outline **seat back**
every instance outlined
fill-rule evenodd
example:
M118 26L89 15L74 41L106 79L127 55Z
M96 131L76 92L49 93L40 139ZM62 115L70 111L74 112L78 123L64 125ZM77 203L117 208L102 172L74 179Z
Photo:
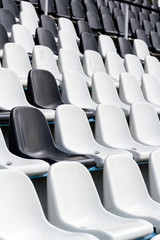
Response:
M130 54L126 54L124 58L124 65L127 72L135 76L136 79L140 82L141 82L141 78L144 73L144 70L142 64L140 60L136 55ZM135 70L136 68L136 72Z
M56 109L57 106L63 103L61 99L60 93L55 79L53 75L48 71L40 69L34 69L29 72L27 90L27 100L33 105L41 108Z
M78 20L77 23L77 28L79 38L82 32L87 32L92 34L92 31L87 21L82 20Z
M108 52L107 54L106 52L105 61L105 65L107 73L113 78L117 80L119 80L120 75L121 73L126 71L122 60L120 56L116 53L112 52Z
M143 27L147 35L149 36L151 31L153 31L153 29L152 25L149 20L144 20L143 23Z
M130 105L136 102L141 102L145 101L144 97L139 84L137 80L132 74L128 73L122 73L120 76L119 93L120 98L122 101L123 102Z
M97 14L91 11L87 11L86 16L87 16L87 20L91 29L94 31L102 30L103 28L99 18L99 16L97 16Z
M154 145L159 146L160 144L160 124L158 116L156 111L151 104L143 102L139 102L132 104L130 112L130 130L133 138L137 141L144 144L150 145Z
M19 11L17 5L14 0L2 0L2 4L3 8L8 10L11 11L15 18L19 19Z
M122 210L133 208L135 204L136 205L146 200L150 197L149 196L146 186L139 168L136 162L131 157L113 156L109 156L105 162L104 167L103 179L104 193L104 205L106 209L112 209L117 208L124 209Z
M5 28L1 23L0 25L0 50L3 50L5 43L8 43L9 41L9 40L6 29Z
M156 52L160 52L160 37L158 33L154 31L151 31L150 34L151 39L152 43L153 46Z
M99 35L98 40L98 49L103 58L105 58L106 53L109 52L114 52L116 53L117 51L114 43L113 40L110 36L104 35L100 34L102 35Z
M69 19L60 17L58 20L58 28L59 30L63 30L72 34L76 40L77 41L79 41L79 39L76 32L75 28L71 20Z
M96 118L95 127L95 138L97 142L105 146L116 148L116 147L120 147L125 148L125 144L127 146L131 141L132 143L132 139L128 126L125 116L121 108L115 105L105 104L100 104L97 109L95 120Z
M71 5L72 19L78 20L82 19L80 20L85 20L86 17L85 12L83 6L80 2L81 1L76 2L78 1L73 1L72 0Z
M58 38L58 31L57 26L53 17L52 17L48 15L43 15L45 14L41 15L40 20L40 25L41 27L49 29L52 33L54 37L54 38Z
M97 42L94 36L93 35L93 34L85 32L81 33L81 38L80 36L81 42L80 41L81 46L81 50L83 53L87 50L90 50L98 52L98 49Z
M103 26L105 33L116 35L114 34L118 34L118 33L115 26L111 16L107 15L108 14L103 14L102 16L102 20Z
M104 72L104 73L106 72L105 68L101 55L97 52L90 50L86 50L84 54L83 61L83 68L85 73L90 77L92 77L92 75L96 72Z
M11 29L13 24L16 24L16 20L15 20L14 16L11 11L7 10L8 9L1 8L0 11L0 24L2 24L6 30L8 34L9 38L10 37Z
M133 35L135 36L137 28L138 29L142 29L141 25L138 19L135 18L131 18L130 20L131 30Z
M33 5L31 2L23 1L21 1L20 4L20 11L22 11L27 12L32 14L37 21L38 22L39 22L39 18L34 6Z
M70 18L70 15L69 10L67 5L67 1L63 0L62 1L56 0L55 1L56 15L59 17L63 17Z
M20 14L20 24L21 24L26 27L27 27L30 32L34 37L35 35L36 30L39 26L38 25L37 19L33 16L33 14L29 12L21 11Z
M50 209L49 214L49 219L53 224L57 224L63 222L61 221L73 224L82 218L83 218L89 214L95 209L101 209L101 205L99 197L93 181L87 169L81 164L77 163L66 162L62 162L53 165L50 169L48 174L47 185L48 205L48 209Z
M147 45L149 49L153 50L153 47L150 41L150 40L147 35L145 31L141 29L137 29L136 32L136 38L144 41Z
M134 39L133 44L133 50L135 54L136 55L138 56L140 60L145 61L145 58L148 56L150 56L150 54L147 44L142 40L138 39Z
M133 49L131 43L129 42L130 41L122 37L119 37L118 40L118 49L121 57L124 58L126 54L133 54Z
M160 74L159 76L160 72L160 63L156 57L152 56L147 56L145 60L144 69L145 67L145 72L150 74L156 77L156 78L160 79Z

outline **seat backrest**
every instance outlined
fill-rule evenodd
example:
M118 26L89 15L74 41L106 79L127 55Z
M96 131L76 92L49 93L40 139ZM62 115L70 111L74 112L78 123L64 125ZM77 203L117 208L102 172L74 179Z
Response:
M78 1L73 1L72 0L71 5L72 18L76 20L81 20L79 19L84 20L85 20L86 17L85 12L83 6L80 2L81 1L76 2Z
M142 102L138 102L133 104L132 104L130 112L130 129L132 136L135 140L144 144L150 145L154 145L159 146L160 144L160 124L158 116L156 111L152 105L148 103Z
M92 34L92 31L87 21L82 20L78 20L77 23L77 28L79 38L82 32L87 32Z
M35 45L33 38L30 32L25 26L19 24L15 24L12 26L11 37L11 41L22 46L23 46L27 53L32 53L33 49Z
M160 37L158 33L154 31L151 31L150 34L151 39L153 47L154 47L155 51L160 52Z
M0 202L1 202L0 206L1 214L0 219L0 223L2 227L1 231L1 235L7 238L14 232L18 233L21 227L24 231L27 227L35 225L36 221L39 224L43 224L46 220L41 206L35 190L29 178L23 173L19 171L11 170L1 170L0 175L0 190L2 194ZM10 230L8 233L8 228Z
M57 163L52 166L48 174L47 185L48 204L48 208L53 210L49 212L49 218L52 223L59 221L63 221L68 222L72 224L85 216L95 209L101 209L101 203L98 194L91 176L87 169L81 164L77 163L66 162Z
M125 146L125 143L129 143L132 142L132 139L128 126L125 116L121 108L115 105L105 104L100 104L97 109L95 119L96 119L95 124L95 138L97 142L105 146L115 147L118 146Z
M103 178L104 200L104 205L106 209L114 209L114 207L122 209L128 209L132 208L136 204L142 203L149 198L149 195L143 178L139 168L136 162L131 157L111 156L110 155L105 162L104 167Z
M145 61L145 58L148 56L150 56L150 54L147 44L142 40L138 39L134 39L133 44L133 49L134 53L138 56L140 60Z
M9 41L9 40L6 29L5 28L1 23L0 26L0 48L2 51L5 44L6 43L10 42Z
M119 80L120 75L122 72L126 72L123 62L121 58L117 53L113 52L108 52L107 54L106 52L105 61L105 65L107 73L113 78Z
M159 35L160 33L160 22L156 22L156 30Z
M42 45L47 47L51 49L55 55L58 55L58 48L54 37L50 30L45 28L39 27L36 30L36 41L37 45Z
M155 25L157 21L156 15L151 13L149 15L149 19L151 23L153 28L155 29Z
M103 58L105 58L106 53L109 52L114 52L116 53L117 51L114 43L112 38L109 36L101 34L100 36L99 34L98 41L98 49Z
M148 16L144 13L143 12L139 12L139 19L141 26L143 26L143 22L144 20L148 20Z
M8 10L11 11L14 16L14 17L18 19L19 17L19 12L16 2L13 0L2 0L2 4L3 8Z
M81 38L80 36L81 43L80 41L81 46L81 50L83 53L87 50L90 50L98 52L98 49L97 42L94 36L93 35L93 34L85 32L81 33Z
M28 28L28 29L33 36L35 36L36 29L39 27L38 24L37 19L35 19L35 17L31 14L33 13L22 11L20 13L20 24L21 24Z
M16 21L14 16L11 11L8 10L4 8L1 8L0 11L0 24L2 24L6 30L8 34L9 33L11 32L12 25L17 23L16 22Z
M39 22L39 18L34 6L33 5L31 2L23 1L21 1L20 4L20 11L23 11L31 13L37 21L38 22Z
M92 11L95 12L99 17L99 14L98 9L94 3L87 3L85 6L87 11Z
M107 33L116 34L118 33L115 26L111 16L110 16L106 14L102 14L102 19L104 31Z
M77 42L78 40L79 42L79 39L76 32L75 28L71 20L69 19L60 17L58 20L58 28L59 30L63 30L67 32L69 32L73 35Z
M86 149L86 145L87 147L90 142L90 144L95 143L95 142L92 131L89 124L87 117L84 111L80 108L78 106L70 105L65 104L65 105L58 106L56 109L55 118L55 127L54 132L55 142L59 149L66 149L68 152L68 149L74 149L75 151L80 148L82 148ZM80 126L82 127L77 127Z
M16 72L18 76L26 76L27 78L28 73L31 69L31 64L29 60L29 58L26 51L25 50L21 45L14 43L6 43L4 46L3 52L3 56L2 63L3 67L8 68Z
M120 98L122 101L123 102L130 105L136 102L141 102L145 101L144 97L139 84L137 80L134 75L133 75L129 73L122 73L120 76L119 90L119 94Z
M145 31L141 29L137 29L136 32L136 38L139 39L143 40L147 45L148 47L149 48L153 50L153 46L151 44L150 40L147 35Z
M41 69L46 70L52 73L56 80L61 83L62 79L62 76L60 72L59 71L54 54L51 49L45 46L36 45L33 50L32 63L33 70L34 69Z
M136 55L130 54L126 54L124 58L124 65L127 72L135 76L138 81L141 82L141 78L144 73L144 70L142 64L140 60ZM135 70L136 68L136 72Z
M40 23L41 27L49 29L52 33L55 38L58 38L58 31L57 26L55 22L54 18L48 15L44 15L44 14L40 16Z
M136 30L138 29L142 29L142 28L139 21L137 20L139 19L131 18L130 20L131 30L134 35L136 34Z
M149 36L151 31L153 31L153 29L152 25L149 20L144 20L143 23L143 27L147 35Z
M152 56L148 56L145 58L144 69L145 67L145 72L153 75L157 78L160 79L160 63L158 59L156 57Z
M63 0L62 1L56 0L55 1L56 15L60 17L65 17L70 18L70 15L69 10L67 5L67 1Z
M48 0L48 13L53 14L55 14L56 13L55 8L55 7L52 0ZM40 0L38 1L39 5L38 3L40 11L44 14L45 12L45 6L46 8L44 0Z
M27 94L27 100L33 105L41 108L56 109L57 106L63 103L58 88L56 81L56 80L52 74L48 71L40 69L34 69L29 72L28 78L28 82L26 96Z
M87 16L87 20L89 24L89 25L91 28L91 29L96 31L101 30L103 29L100 21L99 16L97 16L97 14L91 11L87 11L86 16Z
M118 47L119 53L122 58L124 58L126 54L133 54L133 49L131 43L129 42L130 41L122 37L119 37L118 40Z
M91 50L87 50L84 52L83 63L83 68L85 73L90 77L92 77L92 75L96 72L104 72L104 73L106 72L105 68L101 55L97 52Z
M158 79L154 76L150 74L144 74L142 77L142 83L141 88L144 96L147 101L151 103L156 105L160 105L160 85Z

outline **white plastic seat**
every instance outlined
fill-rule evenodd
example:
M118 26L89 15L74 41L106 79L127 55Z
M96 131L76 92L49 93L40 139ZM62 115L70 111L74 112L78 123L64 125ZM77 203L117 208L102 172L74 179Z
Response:
M160 234L157 235L151 238L151 240L159 240L160 238Z
M56 109L55 120L54 132L55 142L58 148L66 152L80 154L85 154L91 156L95 159L97 167L102 167L105 159L110 155L115 154L130 155L132 154L128 152L123 150L112 149L104 147L96 142L95 140L90 126L86 115L82 109L77 106L71 105L69 105L65 104L67 105L62 105L57 107Z
M48 172L49 166L50 165L46 162L42 160L34 159L28 159L17 156L13 154L9 151L2 133L1 128L0 131L0 169L13 169L21 171L30 176L41 175L47 172Z
M20 106L28 106L33 107L26 99L24 91L22 86L15 72L9 69L4 68L0 68L0 109L3 110L11 110L15 107ZM51 109L42 109L38 108L45 116L47 120L52 120L53 122L55 115L55 111Z
M106 71L113 79L116 87L119 87L119 82L120 74L124 72L126 72L122 58L116 53L112 52L107 52L109 53L106 53L105 59L105 63Z
M73 33L68 32L64 30L59 30L58 33L58 46L60 50L60 48L72 50L76 52L79 56L80 57L81 57L82 59L83 55L80 51L77 43L76 40L72 34Z
M57 81L57 84L60 85L62 84L62 75L59 70L58 67L57 62L56 64L56 59L52 50L49 48L45 46L36 45L33 50L32 61L32 68L35 69L41 69L46 70L52 73Z
M135 76L139 83L140 85L141 83L141 77L143 76L144 72L144 70L142 64L140 60L136 55L130 54L126 54L124 58L124 65L127 72Z
M69 71L71 72L64 72L63 76L62 85L62 98L64 102L78 106L83 109L90 110L95 114L96 109L98 105L92 100L87 86L81 74L77 72Z
M156 111L151 104L144 102L138 102L133 104L132 104L130 112L130 127L131 133L134 139L139 142L146 145L156 146L160 146L160 124L157 112Z
M60 49L59 52L59 58L58 65L59 69L62 74L66 71L76 71L80 73L81 74L88 85L89 86L91 86L91 78L88 77L84 72L80 59L78 55L75 51L67 49Z
M105 162L104 166L103 179L104 201L104 205L106 209L109 209L109 211L120 216L131 218L136 218L143 219L151 223L159 234L160 230L160 214L159 210L160 208L160 204L156 202L151 198L149 194L142 175L138 165L133 159L129 157L115 156L110 156Z
M29 30L33 37L35 36L36 28L38 28L38 24L37 19L36 20L32 13L23 11L21 11L20 14L19 22Z
M133 50L135 54L136 55L137 55L139 59L143 62L144 62L146 57L150 55L150 54L147 44L142 40L138 39L134 39L133 44Z
M152 198L154 200L159 203L160 203L160 173L159 175L160 167L160 150L158 150L153 152L152 152L149 159L148 170L149 168L149 189L150 195Z
M58 29L60 30L64 30L71 33L73 35L77 42L81 41L80 40L79 37L78 37L74 26L71 20L69 19L60 17L58 20Z
M133 155L133 157L137 162L149 160L149 156L152 151L156 150L156 147L152 147L143 145L137 142L132 138L127 122L126 118L121 108L117 106L108 104L100 104L97 109L95 119L96 117L95 128L95 138L98 143L104 146L114 148L120 149L124 149L131 152Z
M160 63L158 59L156 57L152 56L147 56L145 60L144 66L145 68L145 72L149 74L151 74L156 77L159 81L160 83Z
M23 46L27 53L32 54L33 49L35 45L33 38L30 32L25 26L19 24L15 24L12 26L11 35L11 41L22 46Z
M116 53L117 51L114 43L111 37L106 35L100 34L98 38L98 49L102 57L105 58L107 52L114 52Z
M92 78L92 75L96 72L101 72L105 73L106 72L104 64L101 56L98 52L90 50L85 50L83 58L83 67L84 71L86 74L88 76Z
M119 97L118 93L114 85L113 79L106 73L102 73L96 72L98 73L93 74L92 83L92 90L91 88L92 94L92 98L94 101L95 102L99 104L111 104L121 107L125 114L126 115L128 116L130 111L130 106L122 102Z
M8 68L12 70L16 73L20 80L20 81L25 88L27 85L27 80L29 71L32 69L30 61L27 53L23 47L23 46L20 45L15 43L6 43L4 46L3 52L2 65L4 68Z
M33 5L31 2L24 1L20 1L20 11L22 11L32 14L37 21L38 22L39 22L39 18L34 6Z
M49 223L44 214L41 204L39 200L35 189L30 179L23 173L19 171L7 170L0 170L0 190L2 195L0 201L0 208L1 214L0 219L0 223L2 227L0 232L1 236L1 239L10 240L30 240L37 239L41 240L45 239L49 240L58 239L62 239L67 240L71 239L80 240L84 239L93 240L99 240L95 237L90 235L79 233L81 234L65 231L54 226Z
M151 224L147 222L142 220L121 218L106 211L102 205L95 186L91 176L88 170L81 164L77 163L65 162L60 162L62 163L57 163L51 166L48 176L47 183L47 195L48 199L49 219L50 222L55 225L71 231L86 232L90 233L102 240L110 239L123 240L135 239L138 237L146 235L153 231Z

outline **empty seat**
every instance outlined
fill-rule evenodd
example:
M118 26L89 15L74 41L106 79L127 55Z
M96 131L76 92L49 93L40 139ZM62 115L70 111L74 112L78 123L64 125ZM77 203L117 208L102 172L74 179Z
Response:
M58 21L58 28L59 30L63 30L67 32L69 32L73 35L77 42L81 41L80 40L78 36L77 35L76 30L74 26L72 21L70 19L64 18L59 18Z
M141 26L143 26L143 22L144 20L148 20L148 15L147 15L144 13L140 11L139 14L139 19Z
M20 107L15 108L11 111L10 122L9 148L12 153L19 156L26 158L38 159L42 159L51 164L52 164L58 161L79 161L87 167L91 167L95 165L94 159L90 157L90 158L84 155L69 154L63 151L60 151L56 146L54 142L52 133L43 114L39 110L32 107L24 107L20 106Z
M17 75L20 80L21 83L25 88L27 85L28 72L32 69L31 64L29 58L26 51L25 50L21 45L14 43L6 43L4 46L2 64L4 68L8 68L14 71Z
M51 49L53 52L56 58L58 59L58 48L54 37L50 30L45 28L40 27L36 29L36 41L37 45L42 45L47 47Z
M108 1L108 6L111 13L112 15L113 13L115 8L117 8L117 6L115 2L111 0L112 1Z
M61 48L59 51L59 59L58 63L59 69L62 74L66 71L76 71L80 73L81 74L88 85L89 86L91 86L91 78L87 76L84 72L84 70L82 66L82 64L78 55L75 51L69 49L65 49Z
M156 30L159 35L160 35L160 22L156 22Z
M107 6L102 5L99 9L101 16L103 14L107 14L111 16L111 14Z
M73 20L85 20L86 17L84 9L82 4L78 1L79 2L75 1L71 1L71 16Z
M131 107L130 118L130 127L131 133L134 139L139 142L146 145L156 146L160 146L160 124L158 116L156 111L150 103L142 102L136 102L138 103L134 103Z
M88 76L92 78L93 74L96 72L106 72L102 57L101 56L99 53L91 50L86 50L84 54L83 61L83 67L84 71L86 74Z
M19 12L16 2L13 0L2 0L2 4L3 8L9 10L11 13L12 11L12 13L16 20L16 22L19 22Z
M0 24L2 24L6 30L9 38L11 37L11 29L13 24L16 24L16 21L14 15L9 10L2 8L0 10Z
M124 37L119 37L118 40L118 50L121 57L124 58L126 54L133 54L133 49L131 44L128 39L122 38Z
M79 57L83 57L83 55L80 51L76 40L72 34L73 33L68 32L64 30L59 30L58 33L58 46L60 50L60 48L72 50L76 52L79 56Z
M95 120L96 118L95 129L95 138L98 143L106 147L116 148L120 149L124 149L131 152L133 155L133 157L137 162L144 161L148 160L149 158L150 153L157 149L154 147L146 146L139 143L134 140L131 135L126 118L121 108L119 107L114 105L106 104L102 104L98 106L96 113Z
M23 1L21 1L20 4L20 11L28 12L28 13L32 14L37 21L38 22L39 22L39 18L34 6L33 5L31 2Z
M113 154L119 154L130 155L130 153L126 151L122 150L112 149L104 147L96 142L93 136L93 134L86 115L84 111L80 108L78 106L68 105L70 104L66 105L62 105L57 107L56 111L54 132L55 142L58 148L64 151L66 151L70 153L79 154L86 154L90 156L95 159L96 165L98 167L102 167L105 159L110 155Z
M125 32L125 17L123 16L118 16L116 19L116 23L119 35L122 36L124 36ZM132 37L131 30L130 31L130 27L128 24L128 37Z
M99 104L111 104L121 107L125 114L126 115L128 116L130 111L130 107L126 104L123 103L120 99L117 91L114 85L113 79L107 74L98 72L94 74L92 80L92 98L94 101L95 102Z
M142 28L139 21L137 19L133 18L131 18L130 21L131 30L133 35L135 36L136 34L136 30L138 29L142 29Z
M55 6L53 0L48 0L48 14L52 14L51 15L56 13ZM45 12L45 1L43 0L38 0L38 5L40 12L40 13L44 14Z
M34 69L29 72L28 79L27 89L26 93L27 99L29 102L31 104L37 107L47 109L53 109L55 110L57 106L63 104L59 90L55 79L51 72L45 70L39 69Z
M98 9L94 3L88 3L84 6L86 7L86 11L92 11L95 12L99 17L99 14Z
M3 25L1 23L0 26L0 55L1 59L3 55L3 50L5 43L8 43L9 41L9 36L8 38L7 32Z
M81 35L81 33L86 32L91 33L92 35L92 31L87 21L82 20L78 20L77 23L77 30L79 38Z
M149 194L142 175L138 166L136 162L132 158L128 157L115 156L111 156L105 161L103 182L104 190L104 204L105 208L110 210L112 213L117 214L124 217L144 219L150 222L155 227L157 234L160 230L160 216L158 211L160 204L156 202L151 198ZM116 173L118 168L118 174Z
M151 39L154 50L156 53L160 53L160 37L158 33L154 31L151 31L150 34Z
M23 46L23 47L26 51L28 54L32 55L32 52L35 45L35 43L32 36L30 32L25 26L19 24L15 24L12 26L11 35L11 41L22 46Z
M103 58L105 58L106 53L109 52L114 52L116 53L117 51L114 43L112 38L109 36L101 34L100 36L99 34L98 41L98 49Z
M27 28L28 28L28 29L33 36L34 38L36 31L36 30L39 26L36 18L29 12L21 11L20 14L20 24L21 24Z
M0 190L3 195L1 198L1 225L3 230L1 230L1 236L8 240L12 239L23 240L27 239L30 240L34 238L37 239L44 239L45 236L49 240L53 239L53 235L57 239L69 239L73 238L76 240L84 239L89 240L99 240L93 236L88 234L67 232L52 225L48 222L44 214L42 207L35 189L31 181L25 174L18 171L14 171L2 170L0 173L1 184L0 185ZM9 227L10 231L7 231Z
M123 61L122 60L120 56L116 53L112 52L107 52L109 53L106 53L105 59L105 63L106 71L113 79L117 88L119 85L119 79L120 75L122 72L126 72Z
M149 36L151 31L153 31L153 29L152 25L149 20L144 20L143 23L143 27L147 35Z
M130 54L126 54L124 58L124 65L127 72L135 76L135 78L139 81L137 82L141 83L141 79L144 73L144 70L142 64L140 60L136 55ZM136 68L136 72L135 70Z
M48 15L44 15L44 14L40 16L40 26L44 28L49 29L52 33L57 43L58 39L58 31L57 26L55 22L54 18Z
M137 29L136 32L136 38L139 39L143 40L147 45L149 49L153 51L153 46L152 45L154 44L151 44L150 40L145 31L140 29Z
M146 221L121 218L110 213L104 209L101 202L97 192L96 187L88 170L79 163L62 162L53 165L50 170L47 181L47 194L48 198L49 220L51 223L55 225L71 231L84 232L92 233L92 234L100 239L133 239L138 237L147 235L147 234L152 232L152 225Z
M160 63L158 59L156 57L152 56L147 56L145 60L144 69L145 67L145 72L150 74L156 77L159 81L160 83Z
M118 31L117 31L111 16L110 16L106 14L102 14L102 20L104 32L108 35L117 35L118 33Z
M96 13L95 15L95 13L91 11L87 11L86 16L87 16L87 20L91 29L96 32L98 31L102 31L103 29L101 22L99 18L99 15L98 17Z
M118 8L114 8L113 11L113 16L115 20L116 20L118 16L123 16L122 10L121 9L117 7Z
M93 34L85 32L84 32L82 33L81 34L81 38L80 36L81 41L80 42L81 50L83 53L87 50L90 50L98 52L98 49L97 42L94 36L93 35Z
M133 50L136 56L137 55L141 61L145 61L145 58L148 56L150 56L150 54L147 44L142 40L138 39L134 39L133 44Z
M58 0L53 1L55 2L56 15L59 17L63 17L70 18L70 15L67 3L67 1L65 0L60 1Z
M152 25L153 29L155 29L156 22L160 20L158 19L157 21L156 15L151 13L150 15L149 13L149 19Z
M52 50L49 48L45 46L36 45L33 50L32 63L32 68L35 69L41 69L46 70L52 73L56 80L58 85L61 85L62 80L62 76L58 68L57 61L56 63L56 58Z

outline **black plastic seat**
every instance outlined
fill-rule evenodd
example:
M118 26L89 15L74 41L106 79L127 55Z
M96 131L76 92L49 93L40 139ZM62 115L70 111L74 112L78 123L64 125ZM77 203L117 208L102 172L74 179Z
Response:
M122 37L119 37L118 40L118 45L117 49L121 57L124 58L125 56L125 54L134 54L133 51L132 45L131 44L129 40Z
M91 11L95 13L99 16L99 13L97 8L95 4L88 3L87 5L86 3L86 9L87 11Z
M77 31L79 38L81 35L81 33L86 32L87 32L91 34L93 34L92 30L89 25L87 21L82 20L78 20L77 23Z
M55 0L55 4L56 14L58 17L63 17L70 18L70 14L68 8L68 6L66 0L60 0L62 1L58 0Z
M152 14L149 14L149 18L150 22L152 25L153 29L155 29L156 22L160 20L158 19L157 19L156 15Z
M48 0L48 14L54 15L56 13L55 9L54 0ZM46 13L45 12L45 1L43 0L38 0L39 2L38 6L39 8L39 12L42 14Z
M113 12L114 20L116 20L118 16L124 16L121 9L117 8L114 8Z
M69 161L76 161L80 162L89 167L95 165L95 161L92 159L85 156L72 155L61 151L56 147L48 124L43 114L37 109L29 107L16 107L11 111L10 118L10 125L9 144L9 148L12 153L19 156L26 158L38 159L42 159L51 164L60 161L68 160Z
M105 6L104 0L96 0L96 3L99 10L101 6Z
M86 16L87 14L87 18L90 28L94 31L102 31L103 28L100 20L98 16L94 12L88 11L87 10Z
M136 16L134 12L132 10L128 10L128 20L130 21L131 18L136 18Z
M156 22L156 30L159 35L160 35L160 22Z
M3 8L1 8L0 11L0 24L2 24L6 30L8 34L9 33L11 32L12 25L17 23L16 22L16 21L14 16L11 11L7 10Z
M150 35L152 44L154 49L156 53L160 53L160 36L157 32L153 31L151 31Z
M150 10L148 9L142 8L142 12L149 16L150 12ZM148 3L142 3L142 6L149 7ZM149 2L149 1L148 0L148 2Z
M130 19L130 24L133 37L134 36L136 36L136 30L138 29L142 29L142 28L139 21L137 19L133 18Z
M151 31L153 31L153 27L149 20L144 20L143 22L143 26L144 30L149 37Z
M102 17L103 26L104 32L110 35L118 35L118 31L117 31L111 16L107 15L108 14L103 14Z
M72 1L71 3L71 7L72 19L75 20L85 20L86 18L85 12L83 6L80 2Z
M151 0L152 8L157 9L158 11L159 8L157 2L155 0Z
M111 17L111 14L108 8L106 7L108 6L101 6L99 9L101 15L104 14L110 15Z
M96 40L94 36L93 35L93 34L85 32L84 31L81 35L80 40L81 38L80 44L81 52L85 53L83 52L86 50L92 50L98 52L98 48Z
M2 0L2 7L5 9L10 11L11 13L12 11L13 16L18 19L19 19L19 11L17 5L14 0Z
M47 15L41 15L40 20L40 26L49 30L50 30L55 38L58 38L58 29L57 29L55 21L51 16Z
M85 5L89 3L94 4L94 0L83 0L83 2ZM79 1L80 0L78 0L78 1Z
M138 7L131 5L131 11L134 12L134 13L136 17L137 20L138 18L139 11Z
M125 17L123 16L118 16L116 20L117 24L117 28L120 36L124 36L125 30L124 28L125 24ZM128 26L128 36L131 37L132 36L129 24Z
M9 41L9 40L6 29L4 27L1 23L0 26L0 51L2 51L5 44L6 43L10 42Z
M108 6L111 13L112 15L115 7L116 9L117 7L117 6L115 2L113 1L108 1Z
M55 110L57 106L58 106L64 103L63 102L60 95L56 81L53 75L48 71L40 69L34 69L29 72L28 79L27 90L26 92L27 100L33 105L40 108L50 109L54 109Z
M150 50L153 50L153 48L148 36L147 35L145 31L140 29L137 29L136 31L136 35L137 39L140 39L144 41L147 45Z
M148 20L148 16L144 13L143 12L139 12L139 19L141 26L143 25L143 21L146 20Z
M35 40L37 45L41 45L49 47L53 52L54 54L58 56L58 50L55 39L51 31L45 28L40 27L36 29L36 31Z

